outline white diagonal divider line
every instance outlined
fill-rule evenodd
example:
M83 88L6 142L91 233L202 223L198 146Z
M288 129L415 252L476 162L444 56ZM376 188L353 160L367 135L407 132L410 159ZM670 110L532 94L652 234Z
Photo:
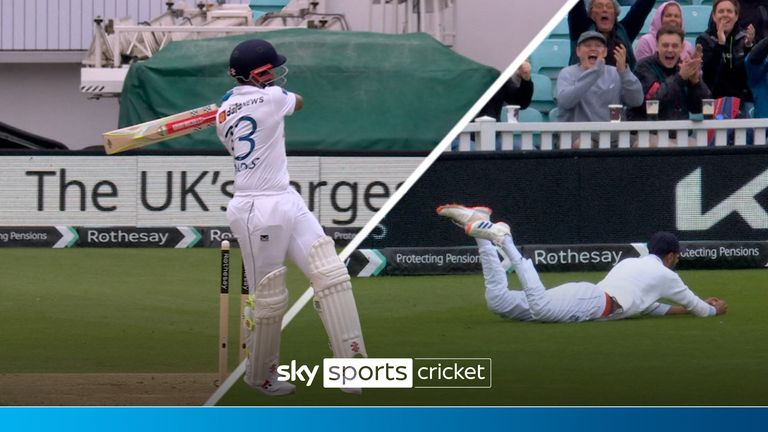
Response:
M342 251L339 255L342 261L346 261L349 256L380 222L443 152L448 148L450 144L469 123L481 109L502 86L541 43L577 2L582 0L567 0L553 17L500 75L497 79L454 126L440 142L418 166L383 206L365 225ZM243 374L245 370L245 361L243 361L205 403L205 407L215 405ZM311 285L290 308L283 317L282 328L286 327L299 312L311 299L314 293Z
M645 243L630 243L633 248L637 251L640 256L643 256L648 255L648 251L647 244Z

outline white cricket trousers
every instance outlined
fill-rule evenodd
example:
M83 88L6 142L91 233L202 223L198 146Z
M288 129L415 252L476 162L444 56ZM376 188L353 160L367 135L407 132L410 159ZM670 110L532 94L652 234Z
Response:
M227 208L227 217L232 231L238 239L246 270L251 294L256 285L269 273L284 265L286 257L296 264L308 278L310 268L308 258L311 246L319 239L325 236L324 232L318 221L306 206L302 198L292 187L282 193L265 195L259 194L236 193Z
M485 295L488 307L493 312L507 319L522 320L532 320L546 322L576 322L600 319L603 315L606 305L606 293L596 285L588 282L577 282L567 283L547 290L541 282L535 269L530 262L526 264L523 259L511 261L524 291L514 291L509 289L506 274L502 266L496 249L489 240L477 239L486 288ZM513 256L512 249L517 250L508 236L501 247L509 257Z

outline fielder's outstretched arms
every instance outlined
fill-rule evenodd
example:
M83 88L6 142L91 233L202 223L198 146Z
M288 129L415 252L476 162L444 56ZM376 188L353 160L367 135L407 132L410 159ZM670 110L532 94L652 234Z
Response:
M286 287L284 260L289 257L310 280L315 290L315 304L327 332L334 357L367 357L365 346L347 269L336 253L332 239L325 235L319 223L308 209L301 197L289 184L284 134L284 118L303 108L303 98L280 87L286 80L285 58L267 41L255 39L240 43L231 53L229 73L239 84L224 95L216 120L218 137L233 157L235 175L234 195L227 208L227 217L232 231L238 239L248 280L257 282L251 286L243 323L248 331L245 383L268 395L292 394L296 389L292 384L277 380L282 319L288 306L288 291ZM360 389L343 389L351 393L359 393Z
M649 256L625 259L618 264L599 283L579 282L568 283L549 289L544 288L531 260L523 258L514 244L509 226L503 222L491 223L491 210L486 207L468 207L456 204L449 204L437 207L437 213L464 228L466 233L477 240L485 282L485 295L488 306L491 311L507 319L529 321L556 322L573 322L620 319L640 315L660 316L665 315L691 314L702 317L725 314L727 309L726 301L716 298L700 299L687 287L673 270L679 256L679 243L673 234L664 232L655 233L648 242ZM524 290L514 291L508 288L506 274L502 266L494 243L500 246L509 258ZM658 303L658 299L668 299L681 306L674 306Z

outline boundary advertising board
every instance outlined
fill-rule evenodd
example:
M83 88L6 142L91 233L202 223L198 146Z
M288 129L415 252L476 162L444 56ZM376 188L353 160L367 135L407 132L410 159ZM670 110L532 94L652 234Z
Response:
M227 203L233 194L233 170L229 156L70 156L0 156L0 226L124 226L147 227L172 226L227 226L225 212ZM422 156L415 157L401 156L393 157L293 156L288 158L291 182L324 227L361 227L386 201L422 160Z

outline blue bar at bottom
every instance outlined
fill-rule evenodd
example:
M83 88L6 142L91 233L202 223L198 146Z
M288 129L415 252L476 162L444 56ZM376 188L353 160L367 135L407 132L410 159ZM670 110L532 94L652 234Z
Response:
M251 407L173 408L121 408L113 407L71 408L30 407L26 408L0 408L0 431L127 431L136 432L274 430L278 431L303 430L364 430L368 431L449 430L572 431L576 430L637 432L666 431L762 431L768 423L768 409L764 407L748 408L484 408L451 407L447 408L375 407L356 408L292 407L255 408Z

